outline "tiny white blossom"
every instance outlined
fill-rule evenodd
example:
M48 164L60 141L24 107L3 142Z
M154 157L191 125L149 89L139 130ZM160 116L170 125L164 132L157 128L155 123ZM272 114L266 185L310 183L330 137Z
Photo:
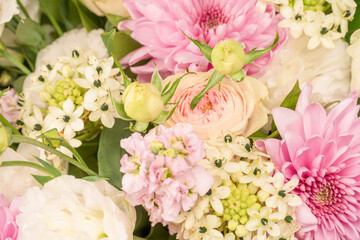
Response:
M280 218L278 213L272 213L272 209L268 207L263 207L258 211L254 209L250 208L247 210L248 214L250 217L249 221L247 222L245 226L247 230L252 231L257 231L257 240L266 240L267 238L266 233L267 233L271 236L275 237L280 235L280 227L275 223L282 219Z
M293 8L289 6L281 6L280 8L280 12L281 14L285 19L279 22L279 26L285 28L289 28L291 35L295 38L299 38L302 33L305 25L306 19L305 17L306 13L304 10L303 1L301 0L296 0Z
M85 109L91 111L90 115L89 116L90 121L97 122L100 118L102 123L105 127L112 128L115 122L115 118L119 118L115 110L114 109L112 104L109 98L102 98L104 99L99 99L95 102L90 103L88 102L83 102L83 105Z

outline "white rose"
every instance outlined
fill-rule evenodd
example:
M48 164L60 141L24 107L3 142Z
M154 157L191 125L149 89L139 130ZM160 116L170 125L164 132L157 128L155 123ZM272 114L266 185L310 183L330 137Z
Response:
M352 57L351 76L352 74L351 85L351 89L356 89L354 90L360 91L360 29L356 31L351 35L350 43L352 44L346 49L347 53Z
M80 0L80 2L84 4L88 9L94 13L99 16L104 16L108 14L110 14L124 17L128 17L130 16L123 4L123 0Z
M27 193L23 196L19 206L20 213L16 220L19 230L18 239L23 240L49 240L47 239L58 240L132 240L136 214L135 209L124 200L124 193L117 190L105 181L95 182L90 182L83 180L74 178L73 176L64 175L49 182L41 189L36 187L29 189Z
M290 37L288 43L283 46L283 48L276 52L266 70L264 75L259 78L262 82L266 84L269 90L269 95L264 104L269 110L279 106L286 96L290 91L298 79L301 88L309 81L313 86L313 100L317 101L323 104L341 99L347 96L350 89L350 58L345 51L348 44L342 40L338 41L335 48L329 49L320 46L313 50L307 49L308 36L303 36L296 39Z
M11 201L16 197L22 195L31 187L36 186L40 186L40 184L35 180L31 174L40 175L44 175L44 174L32 168L18 166L14 167L0 167L0 192L4 195ZM24 161L37 162L32 156L36 156L40 157L40 150L36 147L32 145L21 143L18 147L17 152L10 148L7 148L1 155L3 162L12 161Z
M13 16L14 15L19 13L18 4L17 6L16 0L0 0L0 37L3 31L6 22L10 21Z

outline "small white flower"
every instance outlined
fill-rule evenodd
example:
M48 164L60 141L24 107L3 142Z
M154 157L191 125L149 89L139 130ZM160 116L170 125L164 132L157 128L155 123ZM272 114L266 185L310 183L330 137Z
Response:
M23 128L24 134L32 138L37 138L37 137L48 129L44 121L43 116L40 109L37 106L33 105L32 108L32 113L29 115L24 117L23 121L25 125L24 126Z
M303 1L301 0L296 0L296 1L293 8L289 6L281 6L280 8L280 12L281 14L285 19L279 22L279 26L285 28L289 28L291 34L294 38L298 38L302 34L304 26L305 26L306 19L304 10Z
M208 216L202 218L198 223L196 227L193 231L189 230L189 236L190 237L186 238L186 235L184 235L186 239L195 240L201 239L204 240L223 240L224 238L223 234L218 230L216 230L220 227L221 223L221 220L215 215L206 215Z
M81 106L76 109L71 99L67 99L63 104L62 107L63 109L57 108L59 107L54 107L50 106L49 109L49 113L46 118L46 121L51 121L50 125L50 128L56 128L60 132L64 130L64 134L67 136L71 135L77 131L81 131L84 127L84 123L81 117L84 111L83 107ZM54 119L54 121L50 120Z
M112 104L109 98L102 98L104 99L99 99L95 102L91 103L86 102L82 102L85 109L91 111L90 115L89 116L90 121L97 122L100 118L102 123L105 127L112 128L115 122L115 118L119 118L115 110L114 109Z
M259 158L250 164L246 167L244 173L248 174L247 175L238 180L242 183L253 183L255 186L262 187L270 182L272 182L272 178L268 175L274 170L274 164L271 162L262 160L259 156Z
M84 68L84 72L79 71L84 74L85 78L79 78L74 81L80 86L86 89L90 89L85 93L84 101L88 103L94 103L97 99L102 98L109 95L109 91L119 90L120 86L120 83L112 77L119 72L119 69L112 69L113 59L109 58L99 62L93 58L90 58L93 65L88 66Z
M278 236L270 236L270 239L268 240L278 240L282 238L288 240L297 240L297 239L294 234L300 229L300 226L288 223L285 221L281 221L278 225L280 229L280 235Z
M267 238L266 233L267 233L271 236L279 236L280 234L280 229L278 225L275 223L282 219L279 219L279 214L277 213L272 213L272 209L268 207L264 207L260 209L260 212L254 209L250 208L247 211L250 218L248 222L247 222L245 226L247 230L252 231L257 231L257 240L266 240Z
M311 17L311 21L305 25L304 30L305 34L311 37L308 43L308 48L313 49L317 47L320 43L326 48L333 48L336 46L334 42L342 37L341 33L337 32L337 28L335 25L334 18L333 14L324 15L326 14L321 11L316 12L316 13L309 11L308 14L313 13Z
M278 208L279 212L285 215L287 210L287 206L295 207L300 205L302 204L302 200L301 199L298 195L294 194L290 194L290 193L298 184L299 180L297 179L292 179L285 184L284 183L285 179L283 174L279 172L278 172L273 176L274 181L272 186L271 185L267 185L263 187L264 190L272 195L274 195L266 199L266 205L269 207L274 208Z

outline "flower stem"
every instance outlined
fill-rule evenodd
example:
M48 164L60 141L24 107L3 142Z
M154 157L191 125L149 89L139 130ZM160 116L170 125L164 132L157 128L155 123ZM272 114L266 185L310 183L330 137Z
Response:
M31 74L31 71L16 59L5 50L5 51L2 52L2 56L6 58L17 67L21 70L24 74L29 75Z
M1 114L0 115L0 122L5 126L10 128L13 134L20 135L21 135L19 131Z
M13 135L12 137L13 143L19 143L23 142L24 143L28 143L41 148L58 156L64 160L70 163L79 168L91 176L98 176L98 174L74 159L66 155L47 145L34 139L20 135Z
M31 19L29 14L28 13L26 9L20 0L16 0L17 3L22 11L26 17L26 18Z
M41 166L41 165L30 162L24 161L4 161L6 162L2 162L2 164L0 166L1 167L21 166L23 166L33 168L38 170L50 176L51 177L56 177L56 175L44 167Z
M45 1L44 0L40 0L40 4L43 8L47 16L54 27L59 37L63 35L63 32L61 28L52 14L45 3Z

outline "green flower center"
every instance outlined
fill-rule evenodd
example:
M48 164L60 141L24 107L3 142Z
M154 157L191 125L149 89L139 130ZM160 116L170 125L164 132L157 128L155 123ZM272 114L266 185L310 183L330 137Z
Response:
M200 227L199 230L200 228L199 232L202 233L206 233L207 232L207 228L205 227Z
M35 124L34 126L34 130L37 131L38 131L42 130L42 126L39 124Z
M105 103L103 103L100 108L102 111L107 111L109 108L109 106Z
M286 195L286 191L284 190L282 190L278 192L278 195L282 197L283 199Z
M93 83L94 87L98 88L101 87L101 81L99 80L95 80Z
M265 226L268 222L268 219L264 218L261 219L261 224Z
M67 123L70 121L70 116L66 115L64 116L63 117L63 121Z
M217 161L216 159L214 163L216 167L220 168L222 165L222 160L221 159L217 159Z

